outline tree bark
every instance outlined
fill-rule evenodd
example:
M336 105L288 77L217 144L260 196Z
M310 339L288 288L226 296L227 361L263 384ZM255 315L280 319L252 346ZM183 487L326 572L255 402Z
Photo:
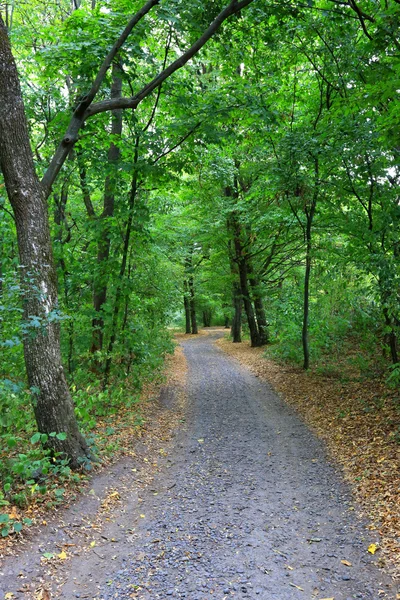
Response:
M240 284L236 279L233 284L232 294L233 302L234 314L231 327L231 334L233 343L241 343L242 307L242 298Z
M24 341L24 352L29 386L32 391L33 407L39 431L46 434L66 432L67 436L65 440L49 437L48 446L68 457L73 468L79 467L89 456L88 446L79 431L71 398L61 362L59 332L56 271L52 251L46 200L34 167L23 103L16 66L12 55L5 25L0 14L0 166L3 174L8 195L15 217L20 256L25 330Z
M268 344L269 340L268 322L267 321L262 297L260 293L260 284L257 278L254 274L253 268L251 263L248 259L247 266L254 304L258 329L259 331L260 345L264 345Z
M234 260L237 265L239 276L241 294L244 308L246 313L252 347L258 347L263 345L259 333L250 294L248 282L248 272L246 256L242 245L241 236L241 228L236 211L232 210L228 219L228 227L233 237L234 256Z

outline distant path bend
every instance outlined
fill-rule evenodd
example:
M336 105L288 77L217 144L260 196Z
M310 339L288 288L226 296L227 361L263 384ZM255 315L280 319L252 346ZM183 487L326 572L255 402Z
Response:
M376 541L356 517L350 493L340 474L326 459L323 446L294 412L263 382L215 347L213 341L222 334L216 333L182 342L189 366L188 384L189 410L185 430L178 435L170 467L158 476L154 486L165 492L145 497L142 509L147 515L138 526L130 558L121 564L117 575L100 598L117 598L215 600L238 598L271 600L328 599L337 600L395 598L394 588L366 550L370 542Z

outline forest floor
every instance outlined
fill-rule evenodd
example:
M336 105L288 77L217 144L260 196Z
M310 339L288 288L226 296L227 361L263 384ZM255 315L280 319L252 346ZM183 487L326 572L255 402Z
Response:
M46 526L32 528L0 566L0 599L33 598L37 600L87 598L102 600L133 598L144 600L179 598L202 600L241 598L271 600L333 600L398 598L393 580L378 566L379 558L367 552L371 544L381 544L379 533L369 529L359 515L349 485L343 481L342 475L326 457L325 446L310 430L294 410L274 393L268 384L220 350L214 343L224 332L213 331L206 335L181 340L188 365L186 393L183 388L185 369L182 353L178 348L169 380L162 390L158 403L150 404L145 435L132 437L130 454L93 477L88 490L70 507L47 519Z

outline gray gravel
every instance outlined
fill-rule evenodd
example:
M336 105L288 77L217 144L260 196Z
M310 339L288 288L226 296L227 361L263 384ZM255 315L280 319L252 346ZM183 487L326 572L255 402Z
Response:
M189 340L183 344L189 367L189 410L185 426L176 439L176 445L167 466L152 485L159 493L146 493L141 509L145 513L135 530L129 555L116 558L108 575L109 579L98 597L105 600L113 598L219 600L231 598L281 600L334 598L334 600L396 598L390 579L374 564L374 559L367 551L368 544L377 540L357 517L352 497L340 474L326 459L324 448L294 412L262 382L216 348L212 343L218 333ZM349 561L352 566L342 565L341 560Z

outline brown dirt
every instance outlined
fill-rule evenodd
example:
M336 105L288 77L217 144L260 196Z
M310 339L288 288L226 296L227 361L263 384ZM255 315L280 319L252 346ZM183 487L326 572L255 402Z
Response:
M283 365L265 357L265 348L251 348L248 342L234 344L225 338L215 342L224 351L250 369L253 374L268 381L273 387L290 405L294 407L305 421L326 443L332 456L343 468L347 480L351 483L356 497L371 522L370 529L378 531L381 537L379 554L381 565L388 564L396 577L400 579L400 439L400 419L398 399L379 381L353 381L343 384L337 379L329 378L313 373L306 373L302 370L287 364Z

